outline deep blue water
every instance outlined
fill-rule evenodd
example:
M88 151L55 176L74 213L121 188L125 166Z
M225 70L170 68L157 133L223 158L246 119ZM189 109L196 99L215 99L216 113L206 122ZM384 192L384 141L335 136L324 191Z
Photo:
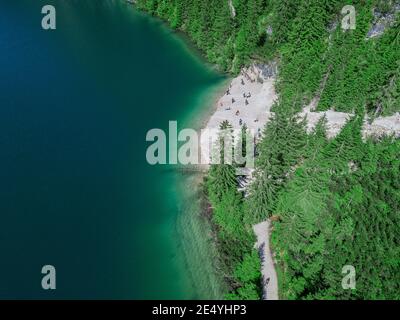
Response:
M159 22L140 13L123 1L66 0L20 0L16 1L0 0L0 298L114 298L133 299L166 298L177 299L198 297L183 261L175 225L181 195L175 189L176 173L163 167L150 167L145 160L147 129L168 127L168 120L180 120L202 108L202 97L221 83L222 79L188 50L184 42ZM51 3L57 8L57 31L44 31L41 27L41 7ZM47 264L54 265L57 272L57 290L47 292L41 288L41 267Z

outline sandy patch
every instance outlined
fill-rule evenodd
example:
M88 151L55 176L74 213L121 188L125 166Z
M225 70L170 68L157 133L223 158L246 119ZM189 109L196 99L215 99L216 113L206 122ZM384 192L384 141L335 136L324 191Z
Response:
M217 102L216 110L211 116L204 129L214 130L218 130L222 121L229 121L234 130L240 130L241 126L246 124L248 129L256 136L259 136L271 115L270 109L277 98L274 85L275 79L271 77L264 77L261 69L255 66L242 70L241 74L232 80L224 94ZM201 141L202 157L202 162L210 158L209 151L210 147L210 143L207 137L202 137Z
M277 276L276 272L273 258L272 253L270 249L270 221L268 220L253 226L254 233L255 233L257 237L257 241L255 247L259 252L262 264L262 268L261 271L262 275L263 295L263 300L278 300L278 285Z

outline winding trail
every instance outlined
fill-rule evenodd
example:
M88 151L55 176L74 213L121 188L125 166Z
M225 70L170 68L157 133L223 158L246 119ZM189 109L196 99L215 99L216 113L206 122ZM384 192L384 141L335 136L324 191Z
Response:
M272 254L270 247L270 221L268 220L253 226L253 229L257 237L257 241L255 246L259 251L262 263L262 269L261 269L263 285L263 300L279 300L278 291L278 284L276 271Z
M234 6L232 2L232 0L229 0L228 2L231 12L232 18L235 18L236 16L236 11Z

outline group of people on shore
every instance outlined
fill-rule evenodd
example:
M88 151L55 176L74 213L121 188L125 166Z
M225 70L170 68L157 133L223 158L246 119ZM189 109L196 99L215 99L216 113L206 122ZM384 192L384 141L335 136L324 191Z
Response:
M249 100L247 99L251 98L251 92L245 93L244 91L243 93L243 97L245 100L245 104L246 106L249 105ZM226 95L228 96L231 95L231 91L232 85L231 83L229 87L226 91ZM232 105L236 103L236 100L232 97L231 101ZM248 75L242 72L242 75L247 76L249 81L252 81ZM241 84L245 86L245 82L243 78L241 78ZM239 119L239 124L240 126L243 124L243 120L241 119ZM238 109L235 114L237 116L241 115L240 114L240 112ZM224 110L228 111L231 110L231 106L229 106ZM222 101L220 104L221 108L223 105ZM258 122L258 119L255 119L255 122Z
M243 69L241 72L241 75L246 78L249 82L253 83L257 80L252 79ZM242 85L244 85L245 84L243 78L241 80Z

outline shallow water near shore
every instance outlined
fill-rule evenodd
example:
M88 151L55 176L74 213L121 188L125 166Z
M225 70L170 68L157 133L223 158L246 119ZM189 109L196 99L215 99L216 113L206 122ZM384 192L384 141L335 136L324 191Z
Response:
M167 129L169 120L177 120L180 127L191 125L211 108L215 94L225 82L225 78L214 71L188 50L184 41L159 21L138 12L124 1L109 0L51 1L57 11L57 31L41 30L41 9L48 1L0 1L0 148L0 250L3 259L0 268L0 298L101 299L180 299L221 297L224 291L214 273L207 226L199 217L194 187L184 192L186 183L191 183L197 178L185 176L173 166L150 166L146 161L146 132L153 128ZM41 267L48 264L56 266L57 290L47 292L41 288Z

